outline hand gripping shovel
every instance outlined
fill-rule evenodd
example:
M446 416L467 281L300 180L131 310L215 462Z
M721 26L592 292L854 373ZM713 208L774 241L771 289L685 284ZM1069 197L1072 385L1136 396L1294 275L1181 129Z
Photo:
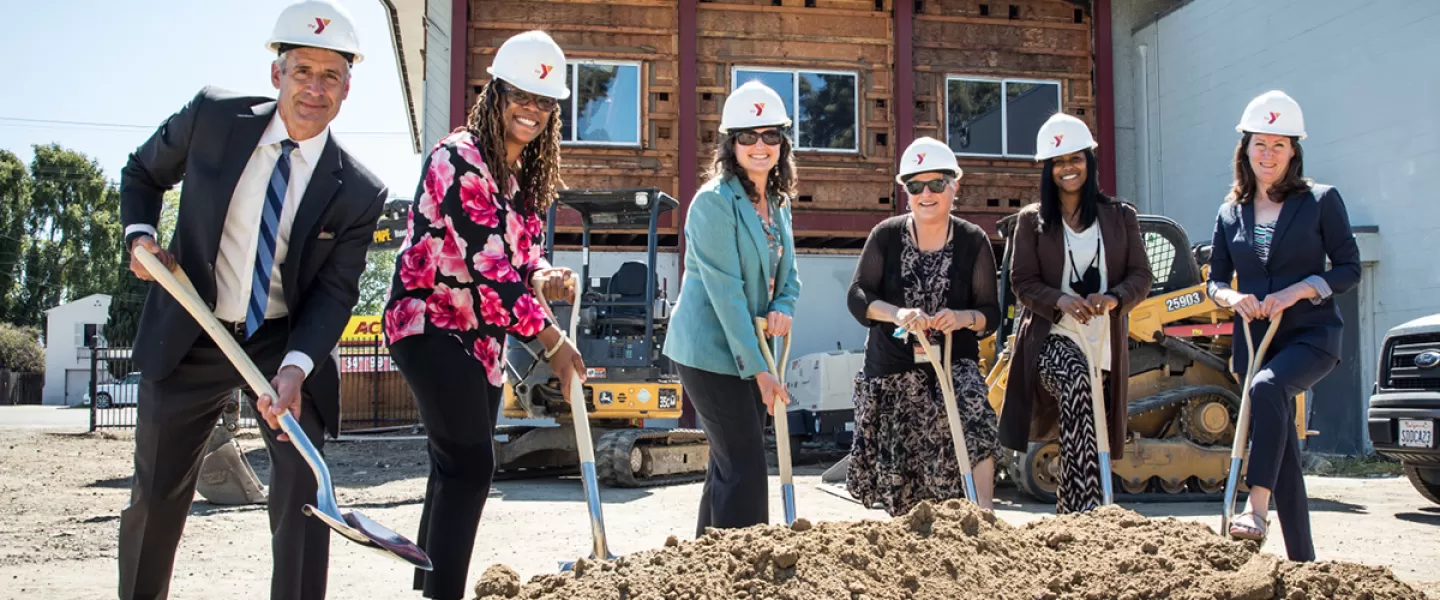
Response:
M782 487L782 498L786 526L793 524L796 514L788 420L787 403L778 403L774 408L774 423L776 439L777 459ZM760 341L761 349L770 371L776 378L782 387L785 386L785 372L788 361L791 339L789 335L783 336L783 348L778 366L770 346L765 340L767 322L765 318L755 317L755 326L757 337Z
M1103 504L1113 504L1113 481L1110 457L1111 452L1103 384L1103 353L1105 336L1109 335L1109 314L1101 314L1080 326L1080 333L1084 343L1083 351L1087 361L1091 386L1092 413L1098 453Z
M941 389L955 452L963 482L967 499L972 503L977 503L976 489L962 423L953 386L953 380L951 366L951 334L947 332L945 338L944 360L938 357L923 329L914 333L936 373ZM902 336L904 330L897 330Z
M1249 357L1249 362L1243 385L1240 411L1237 418L1222 512L1221 537L1229 537L1231 514L1234 507L1241 464L1247 450L1250 425L1251 405L1250 389L1255 374L1263 365L1263 358L1277 330L1283 313L1276 315L1270 320L1258 350L1254 346L1250 327L1243 326Z
M432 570L431 560L423 550L406 538L357 512L339 512L328 469L318 451L310 442L298 422L287 410L280 417L281 427L313 471L317 481L317 500L315 505L306 504L303 509L307 516L314 516L351 541L426 571ZM183 271L170 272L151 252L140 250L133 253L157 282L181 304L213 339L257 395L279 397L259 370L196 294L192 285Z
M577 374L572 374L568 392L568 400L571 407L578 450L580 454L582 480L586 496L593 543L591 560L612 560L617 558L608 551L596 468L594 449L585 401L583 384ZM570 340L576 340L580 314L580 276L571 274L571 288L574 292L574 300L572 304L568 334ZM575 562L565 562L560 565L563 571L573 570Z

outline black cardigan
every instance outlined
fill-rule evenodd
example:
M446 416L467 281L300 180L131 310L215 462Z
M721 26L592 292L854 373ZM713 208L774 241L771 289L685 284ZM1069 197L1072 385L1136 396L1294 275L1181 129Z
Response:
M928 366L915 364L912 348L913 335L903 340L894 338L895 323L870 320L866 315L870 305L877 299L902 308L914 308L904 306L904 291L901 280L901 255L904 236L909 235L910 215L900 215L884 220L872 230L862 251L848 294L848 308L858 323L870 329L867 339L864 372L867 377L878 377ZM967 359L978 362L978 340L994 331L1000 320L997 292L997 276L993 251L986 233L978 226L952 215L953 234L950 245L952 253L949 296L946 307L952 310L976 310L985 316L986 330L978 333L968 329L952 333L952 360Z

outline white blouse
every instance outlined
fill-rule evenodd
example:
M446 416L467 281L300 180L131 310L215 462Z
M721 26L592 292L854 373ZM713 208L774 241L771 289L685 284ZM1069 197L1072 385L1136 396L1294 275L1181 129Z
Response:
M1071 289L1070 281L1073 273L1083 274L1098 257L1098 267L1100 275L1100 293L1109 289L1104 247L1098 219L1083 231L1076 232L1067 224L1063 225L1066 250L1061 290L1067 294L1079 296ZM1084 345L1081 335L1082 326L1070 315L1064 313L1053 332L1071 338L1083 351ZM1111 367L1110 335L1103 337L1101 366L1103 370L1109 371Z

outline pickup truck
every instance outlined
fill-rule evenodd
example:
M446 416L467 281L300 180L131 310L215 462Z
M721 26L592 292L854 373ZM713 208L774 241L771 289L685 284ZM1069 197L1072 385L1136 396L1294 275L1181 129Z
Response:
M1440 314L1434 314L1393 327L1385 337L1379 360L1377 377L1368 407L1368 432L1377 453L1401 462L1409 479L1419 493L1432 502L1440 505L1440 449L1437 449L1435 431L1440 420Z

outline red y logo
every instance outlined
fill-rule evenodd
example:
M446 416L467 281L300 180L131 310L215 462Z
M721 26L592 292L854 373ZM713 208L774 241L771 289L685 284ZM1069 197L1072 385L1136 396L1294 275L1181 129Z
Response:
M1267 124L1273 125L1280 115L1280 113L1276 112L1269 112L1269 118Z
M754 103L755 111L755 116L762 116L765 105L764 103Z
M553 69L553 66L544 64L540 64L539 78L543 80L548 76Z
M1054 147L1058 148L1061 144L1063 139L1063 135L1056 135L1054 138Z
M926 154L922 153L918 153L916 157L916 164L918 165L923 164Z
M329 19L325 19L317 17L315 20L316 22L315 27L314 25L316 35L322 34L325 29L331 21Z

